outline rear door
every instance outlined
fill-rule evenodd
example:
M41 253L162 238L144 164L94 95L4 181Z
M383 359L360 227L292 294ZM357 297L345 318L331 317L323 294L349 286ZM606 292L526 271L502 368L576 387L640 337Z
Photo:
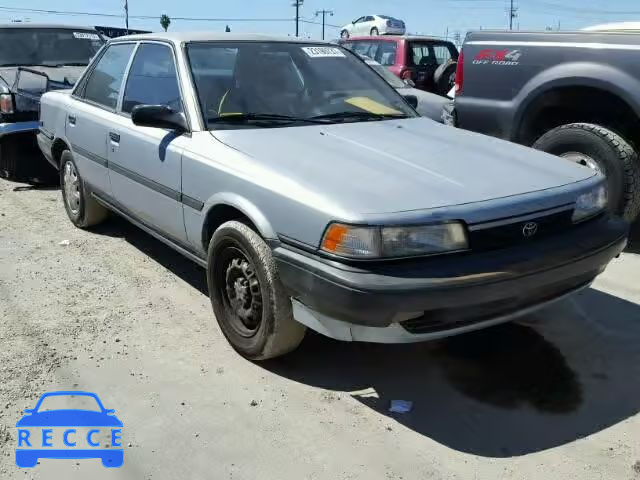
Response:
M375 18L372 16L366 16L363 23L360 26L360 33L363 35L368 35L371 33L371 29L376 26L375 22Z
M107 132L113 121L117 116L115 112L122 85L123 78L134 48L134 43L111 44L102 55L95 66L73 95L74 100L67 112L65 130L80 174L97 194L111 195L111 187L107 171L108 160L107 151Z
M119 113L108 131L108 143L109 171L114 197L121 207L151 228L175 242L184 242L186 238L181 200L181 173L182 153L186 140L185 136L167 129L135 126L131 119L132 109L137 105L167 105L178 113L184 111L172 45L158 42L142 42L137 49L127 77Z

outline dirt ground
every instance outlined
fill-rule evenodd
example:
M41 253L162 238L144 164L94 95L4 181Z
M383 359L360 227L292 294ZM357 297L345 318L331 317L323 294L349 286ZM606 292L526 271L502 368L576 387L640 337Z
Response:
M310 333L296 353L280 360L256 364L241 359L226 343L217 326L207 297L204 271L134 227L116 218L90 233L74 228L66 218L58 190L33 188L0 180L0 478L5 479L345 479L640 479L640 231L626 253L613 263L590 290L522 321L444 341L423 344L388 346L339 343ZM21 470L14 464L18 420L44 391L79 390L96 392L123 422L124 467L105 470L98 460L42 460L35 469ZM413 410L406 415L387 412L391 399L413 400Z

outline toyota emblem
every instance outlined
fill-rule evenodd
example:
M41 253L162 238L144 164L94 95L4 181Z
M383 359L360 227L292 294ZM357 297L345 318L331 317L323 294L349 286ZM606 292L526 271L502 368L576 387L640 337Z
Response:
M537 233L538 229L538 224L534 222L529 222L524 225L522 229L522 233L525 238L529 238L534 236Z

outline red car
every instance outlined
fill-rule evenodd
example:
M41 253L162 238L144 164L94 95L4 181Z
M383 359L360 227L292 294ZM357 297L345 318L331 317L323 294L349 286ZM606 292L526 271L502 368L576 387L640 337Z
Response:
M342 45L361 55L366 56L389 68L395 75L404 80L411 80L417 88L445 96L454 85L456 66L459 54L457 49L453 43L431 37L413 36L371 36L369 37L352 37L338 42Z

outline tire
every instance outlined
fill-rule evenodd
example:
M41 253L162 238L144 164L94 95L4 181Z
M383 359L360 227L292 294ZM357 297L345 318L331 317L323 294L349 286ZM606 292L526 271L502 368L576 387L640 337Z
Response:
M373 27L370 31L370 36L377 36L379 35L379 31L377 27Z
M275 262L270 249L258 233L247 225L237 221L230 221L225 223L214 232L208 248L207 277L210 297L215 316L223 333L233 348L244 357L253 360L265 360L286 354L298 347L306 332L306 327L293 319L291 301L279 278Z
M348 39L350 36L349 32L346 30L342 30L340 35L342 39Z
M546 133L534 143L533 148L560 156L566 155L574 158L573 152L587 156L587 159L582 161L583 165L592 159L607 179L610 212L632 221L640 214L640 163L637 153L630 144L619 135L608 129L594 124L576 123L560 126Z
M444 63L438 67L434 73L434 82L437 94L444 96L446 96L455 83L455 77L457 66L457 62L447 62L449 63Z
M105 220L108 215L108 210L97 202L91 195L84 181L78 172L73 156L69 150L64 150L61 156L60 182L63 200L68 217L75 226L84 229L97 225ZM71 183L74 178L76 180Z

